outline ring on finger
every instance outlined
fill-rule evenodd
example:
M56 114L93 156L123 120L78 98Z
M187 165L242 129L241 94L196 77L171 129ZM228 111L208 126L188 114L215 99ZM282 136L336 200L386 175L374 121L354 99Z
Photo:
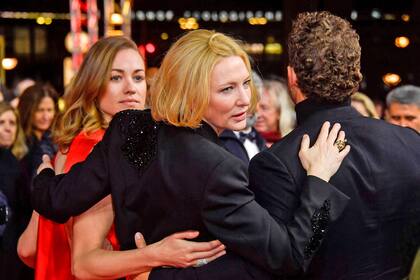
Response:
M337 147L340 153L346 146L347 142L347 140L346 139L342 140L336 140L334 144Z
M200 267L204 265L208 264L208 263L207 259L199 259L194 266L195 267Z

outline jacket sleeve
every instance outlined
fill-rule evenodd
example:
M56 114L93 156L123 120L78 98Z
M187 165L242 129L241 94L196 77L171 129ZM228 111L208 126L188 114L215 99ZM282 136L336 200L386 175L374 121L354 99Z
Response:
M248 189L248 184L246 168L236 160L228 158L215 167L209 179L203 198L202 216L209 231L223 242L227 248L267 270L279 275L294 274L304 269L315 250L308 250L307 246L317 233L319 238L315 238L318 243L322 241L323 235L318 233L319 225L328 225L331 219L339 216L347 202L347 197L337 190L330 184L316 177L308 176L304 184L301 196L301 207L294 212L292 222L286 224L280 220L276 220L263 208L255 202L253 192ZM342 205L338 208L332 210L334 215L331 215L331 205Z
M64 223L72 216L78 215L84 212L110 193L109 179L108 154L108 147L113 130L119 130L111 123L102 141L96 145L85 161L74 165L68 173L55 176L55 172L51 169L45 169L38 175L34 179L31 197L32 207L38 212L45 217L59 223Z

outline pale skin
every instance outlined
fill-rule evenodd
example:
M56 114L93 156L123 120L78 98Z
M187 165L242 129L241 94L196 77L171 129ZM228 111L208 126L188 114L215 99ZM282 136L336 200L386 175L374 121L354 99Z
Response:
M94 211L95 218L87 212L74 219L73 258L75 275L79 278L107 279L146 272L138 278L147 279L147 271L154 266L167 265L179 267L183 267L193 264L196 260L204 258L209 259L225 253L221 251L214 251L224 247L215 243L212 250L210 249L211 243L206 244L207 253L194 251L189 253L187 258L182 261L167 263L161 258L158 262L155 257L166 242L170 242L172 238L178 237L173 235L144 248L141 255L137 249L122 252L104 251L101 247L104 239L112 223L109 214L113 211L109 202L102 205L98 204L88 211ZM250 74L245 64L240 57L234 56L221 59L214 68L210 78L210 102L203 118L219 135L224 129L240 130L246 127L246 114L249 108L251 93L249 85ZM326 181L336 172L344 158L350 150L348 145L341 153L333 143L338 139L344 139L344 132L340 132L340 125L335 123L330 132L330 123L326 122L322 127L316 143L310 148L309 138L306 134L302 140L299 156L308 174L316 176ZM47 156L45 156L38 172L45 168L52 168ZM142 258L147 258L145 261L151 266L134 267L135 263L142 261ZM99 218L101 222L101 228L92 233L92 227L97 227ZM135 241L138 247L144 246L141 237ZM198 233L185 232L176 235L189 234L191 238ZM173 243L172 246L180 248L186 245ZM118 260L111 256L119 254ZM208 257L209 252L214 253L212 257Z
M138 279L147 279L148 273L153 267L160 266L186 267L195 265L198 259L206 258L211 261L225 254L225 246L217 240L206 242L194 242L186 240L195 238L200 234L195 231L188 231L173 234L147 247L141 234L137 233L135 240L138 249L123 251L115 251L109 250L109 242L106 237L114 221L114 213L110 196L108 196L80 216L73 218L72 237L72 272L78 279L113 279L133 275ZM98 102L102 113L107 121L111 120L113 115L124 109L144 109L146 89L144 63L139 54L130 48L118 52L113 63L110 80L104 93L99 97ZM32 237L25 239L23 234L19 243L34 241L28 248L34 250L31 261L24 262L33 265L36 249L36 237L32 228ZM44 167L52 168L49 156L43 156L43 162L38 169L38 174ZM56 165L64 166L65 156L58 154ZM31 224L36 229L38 219L34 218ZM24 234L30 235L31 229L27 228Z

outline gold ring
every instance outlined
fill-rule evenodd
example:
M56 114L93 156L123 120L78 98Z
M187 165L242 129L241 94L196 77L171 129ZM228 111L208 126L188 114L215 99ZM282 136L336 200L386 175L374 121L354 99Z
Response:
M343 140L336 140L334 144L338 149L339 151L340 152L345 149L347 140L345 139Z

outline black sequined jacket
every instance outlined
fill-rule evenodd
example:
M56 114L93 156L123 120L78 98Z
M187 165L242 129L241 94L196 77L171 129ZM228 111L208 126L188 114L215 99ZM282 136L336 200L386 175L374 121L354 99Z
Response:
M175 232L194 229L200 231L200 237L196 240L208 240L219 239L229 248L227 255L203 267L180 270L161 268L153 271L149 279L228 279L239 275L241 279L270 279L259 267L280 274L302 269L308 256L308 248L311 239L321 242L322 233L319 229L338 217L348 199L327 182L310 176L305 180L302 195L302 207L296 211L294 220L288 225L276 222L264 209L255 202L253 193L247 188L248 182L246 167L242 162L219 145L217 135L206 122L198 129L181 128L154 122L149 111L128 110L119 113L115 116L102 141L98 143L84 163L75 165L67 175L54 176L51 169L44 170L35 179L32 201L35 209L42 215L59 222L64 222L71 216L80 214L108 194L112 194L115 216L116 231L122 250L136 248L133 237L135 232L142 232L148 244L153 243Z
M309 99L300 103L296 107L298 125L296 129L268 150L262 152L253 158L250 164L249 173L250 186L255 195L256 201L266 208L275 219L281 223L288 223L294 220L294 211L301 206L302 183L306 180L306 173L298 160L297 155L303 134L307 133L314 141L324 121L339 122L346 134L347 141L351 146L351 150L337 173L331 178L330 182L349 197L350 201L340 218L329 225L327 234L320 248L313 257L305 275L298 278L316 280L320 279L349 280L381 279L386 280L402 279L406 274L403 267L403 260L411 254L400 250L409 238L403 237L417 231L410 230L413 226L420 225L420 136L413 130L388 124L384 121L364 117L352 108L349 101L339 104L324 103ZM419 242L411 248L415 255ZM420 240L418 233L413 239Z

